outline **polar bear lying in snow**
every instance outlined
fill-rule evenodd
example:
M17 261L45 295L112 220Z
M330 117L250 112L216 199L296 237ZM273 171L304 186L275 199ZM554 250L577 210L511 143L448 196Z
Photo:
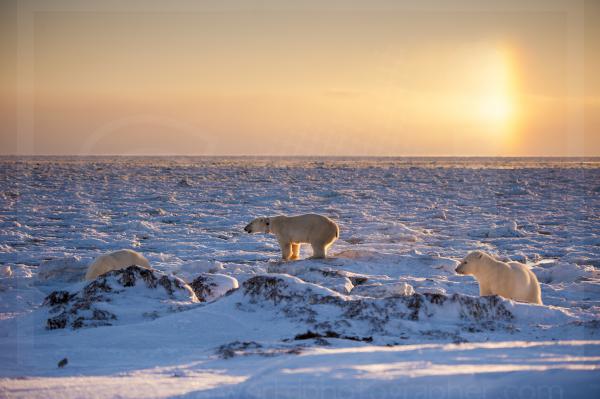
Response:
M482 251L475 251L468 254L459 265L456 269L457 274L469 275L473 275L479 283L480 291L481 296L497 295L518 301L538 304L542 304L540 285L535 275L526 265L516 262L505 263L497 260Z
M110 271L122 269L134 265L139 266L143 268L150 269L150 265L147 259L137 252L129 249L123 249L117 251L101 255L94 260L90 265L85 276L85 280L92 280L103 274L104 274Z
M262 217L255 219L243 229L249 233L271 233L277 236L282 252L282 258L285 260L295 260L299 258L300 243L310 243L313 250L313 256L310 258L325 258L327 254L327 250L339 236L339 230L338 225L327 217L315 214L307 214L289 217L285 216L267 217Z

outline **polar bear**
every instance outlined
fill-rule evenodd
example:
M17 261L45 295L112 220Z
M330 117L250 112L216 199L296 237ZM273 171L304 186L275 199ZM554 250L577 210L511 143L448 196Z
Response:
M147 259L137 252L129 249L124 249L116 251L110 253L104 254L96 258L90 265L85 276L85 280L92 280L103 274L104 274L110 271L122 269L134 265L139 266L143 268L150 269L150 265Z
M299 258L300 245L303 243L310 243L313 250L313 254L311 258L325 258L327 254L327 250L339 236L339 228L337 224L330 219L324 216L315 214L306 214L292 217L285 216L265 217L256 218L243 229L248 233L261 233L274 234L277 238L281 248L283 260L295 260Z
M538 304L542 305L540 285L535 275L526 265L516 262L505 263L497 260L483 251L475 251L468 254L459 265L456 269L457 274L469 275L473 275L479 283L480 291L481 296L497 295L518 301Z

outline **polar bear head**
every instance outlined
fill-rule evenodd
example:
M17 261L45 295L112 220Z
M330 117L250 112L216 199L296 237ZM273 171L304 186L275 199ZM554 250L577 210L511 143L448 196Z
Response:
M455 270L457 274L471 275L476 273L479 265L486 262L491 256L482 251L473 251L467 255L457 267Z
M247 233L270 233L270 219L265 217L261 217L255 219L247 225L244 229Z

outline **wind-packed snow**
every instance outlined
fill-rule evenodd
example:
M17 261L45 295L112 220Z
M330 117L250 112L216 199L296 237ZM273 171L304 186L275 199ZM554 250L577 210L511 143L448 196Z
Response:
M80 158L4 158L0 158L0 377L0 397L99 397L357 398L368 397L479 397L542 398L592 397L600 395L600 161L596 159L478 159ZM309 261L310 245L302 246L300 261L281 263L279 247L273 236L245 234L243 227L254 217L318 212L338 222L341 236L330 249L330 259ZM453 272L460 259L477 248L504 260L525 262L541 281L543 306L515 302L498 297L480 297L476 280ZM147 257L154 271L132 267L110 273L93 281L82 281L88 264L98 255L122 248L134 249Z

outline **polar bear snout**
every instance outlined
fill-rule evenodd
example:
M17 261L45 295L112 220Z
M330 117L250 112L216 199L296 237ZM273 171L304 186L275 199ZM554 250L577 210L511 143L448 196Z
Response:
M457 267L456 266L455 272L460 275L472 275L474 274L476 270L475 271L476 266L473 261L462 260Z
M270 227L270 219L262 217L261 218L257 218L250 222L244 229L247 233L265 233L267 234L271 232Z
M465 262L461 262L456 268L455 271L457 274L461 274L462 275L466 274L465 267L466 263Z

